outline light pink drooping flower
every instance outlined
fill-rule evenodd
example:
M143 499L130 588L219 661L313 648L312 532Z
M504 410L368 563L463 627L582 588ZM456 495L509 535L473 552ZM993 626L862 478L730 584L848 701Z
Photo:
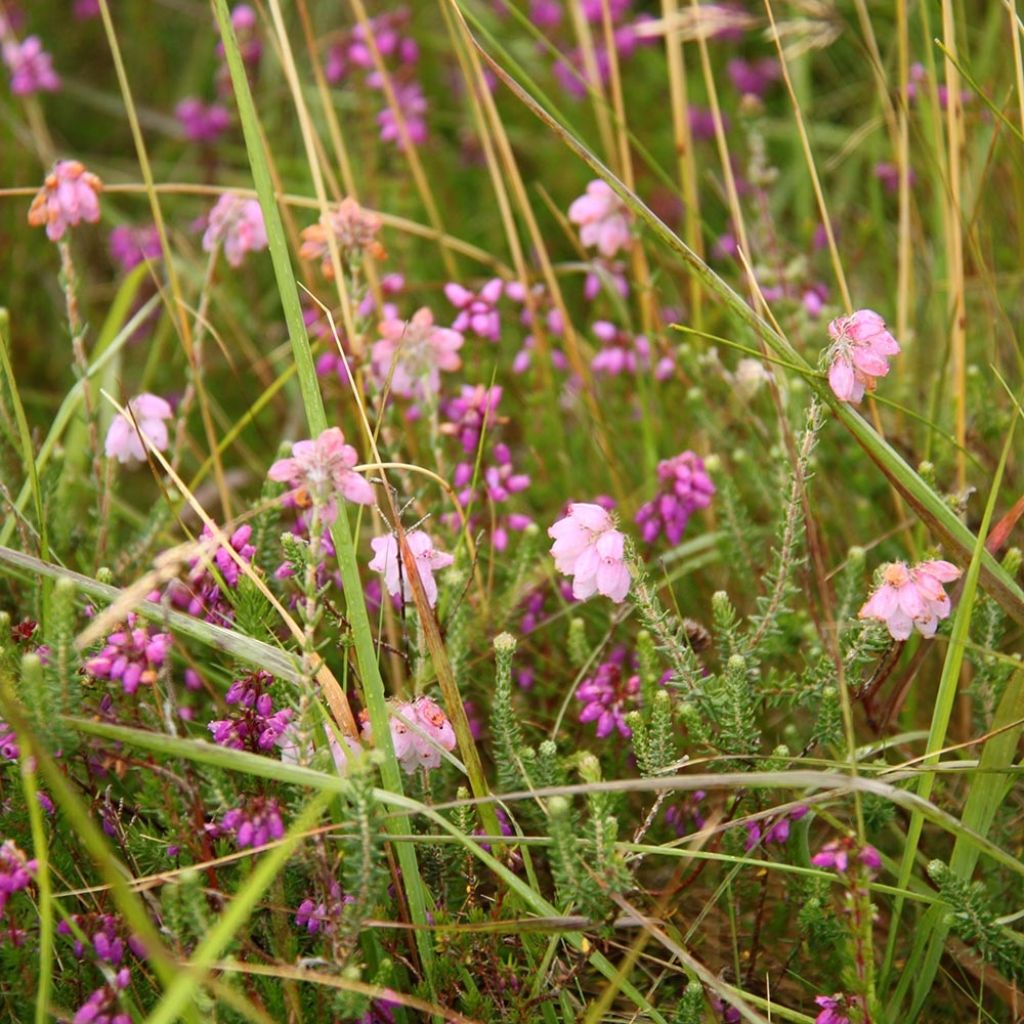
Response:
M298 506L305 507L314 503L320 506L322 519L326 522L332 522L336 515L336 499L339 494L346 499L358 504L371 505L375 499L372 485L351 468L359 462L355 449L346 443L342 431L336 427L327 428L316 440L303 440L292 445L292 457L277 460L269 469L268 476L271 480L292 484L291 497Z
M28 215L28 223L32 226L45 226L48 238L52 241L60 240L67 229L82 222L96 223L100 216L98 196L103 184L97 176L87 171L78 160L57 161L42 187L33 200Z
M900 353L900 346L886 328L885 322L880 315L865 308L847 316L834 319L829 325L828 331L832 341L828 351L828 380L833 391L840 400L859 404L865 392L875 390L876 378L885 376L889 373L888 357Z
M389 720L389 727L396 756L406 774L413 774L418 768L433 769L440 766L442 749L450 752L456 748L456 738L452 726L444 712L431 698L421 697L414 701L394 705ZM364 740L372 741L372 729L365 711L362 715Z
M408 321L393 317L379 323L381 338L372 345L372 366L377 379L382 385L390 378L390 390L401 397L415 398L437 393L440 387L440 371L457 371L462 365L458 352L464 342L463 336L456 330L436 326L432 312L424 306Z
M600 505L587 503L570 504L568 514L550 527L547 534L555 540L551 550L558 571L573 578L573 596L580 601L598 593L617 603L621 603L628 592L630 584L630 573L625 557L625 536L615 528L610 514Z
M393 597L401 592L404 602L413 602L413 595L408 566L400 556L400 550L395 534L372 538L371 543L375 555L368 568L383 574L386 588ZM407 542L414 556L416 568L430 606L434 607L437 600L437 586L433 576L434 571L450 566L455 561L452 555L435 549L431 537L423 531L414 531L407 534Z
M909 568L905 562L889 563L882 568L880 584L860 610L859 617L884 622L891 636L897 640L906 640L914 628L924 637L934 636L939 621L948 617L951 610L950 600L943 587L944 583L960 578L961 570L947 561L929 560Z
M589 182L585 194L579 197L570 205L568 213L569 220L580 227L580 242L586 247L595 246L600 254L607 259L613 258L619 250L627 247L630 241L630 219L628 210L616 193L602 179Z
M2 47L2 57L11 74L10 87L13 95L27 95L45 91L52 92L59 90L62 82L52 66L52 59L49 53L44 50L40 39L35 35L27 37L20 43L12 37L4 41Z
M123 464L146 461L146 448L140 433L159 451L166 451L169 441L166 421L173 415L171 406L164 398L148 393L143 393L128 402L128 416L119 413L111 423L105 439L105 453L110 458L115 458Z
M267 248L268 242L262 211L258 201L233 193L226 193L219 198L209 215L208 224L202 240L202 246L205 252L212 252L217 245L222 245L229 265L239 268L248 252L260 251Z

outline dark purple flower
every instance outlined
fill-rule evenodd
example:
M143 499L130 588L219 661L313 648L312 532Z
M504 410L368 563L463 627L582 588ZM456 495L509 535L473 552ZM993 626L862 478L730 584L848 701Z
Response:
M289 708L274 710L272 697L267 691L274 678L264 671L256 671L234 682L225 696L226 703L237 708L236 714L230 718L209 722L208 727L215 743L231 748L263 753L280 744L293 716L293 711Z
M716 488L707 473L702 459L692 451L688 450L670 459L661 461L658 467L659 490L657 496L640 508L635 519L641 530L644 541L648 543L654 542L663 533L670 544L679 544L692 513L708 506Z
M257 796L240 807L229 810L221 819L220 829L226 832L234 833L235 842L241 848L262 846L274 840L282 838L285 830L277 800Z
M231 115L227 108L217 103L207 105L197 97L188 97L178 103L175 109L175 116L180 125L185 138L189 141L204 144L211 144L217 141L231 124Z
M611 654L609 659L599 664L594 674L580 683L575 696L583 704L579 716L581 722L597 721L596 737L603 740L616 729L625 739L633 735L625 720L629 705L637 704L640 687L639 675L627 673L625 648L619 646Z
M847 1005L846 997L841 993L837 993L833 996L816 996L815 1003L822 1009L815 1019L815 1024L850 1024L849 1018L845 1012Z

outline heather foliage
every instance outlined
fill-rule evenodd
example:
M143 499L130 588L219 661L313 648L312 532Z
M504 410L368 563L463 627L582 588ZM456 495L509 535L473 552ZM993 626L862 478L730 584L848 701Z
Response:
M1019 1020L1024 1005L1021 514L1019 295L1024 87L1020 23L1010 3L555 0L157 2L138 0L0 0L0 565L0 1017L16 1021L127 1024L138 1021L581 1022L868 1024Z

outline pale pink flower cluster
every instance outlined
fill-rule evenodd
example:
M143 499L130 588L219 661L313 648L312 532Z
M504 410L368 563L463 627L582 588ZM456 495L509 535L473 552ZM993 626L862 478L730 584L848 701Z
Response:
M342 431L336 427L326 429L316 440L303 440L293 444L291 457L278 460L270 468L267 475L271 480L292 484L292 498L300 508L314 503L320 507L322 519L326 522L332 522L336 515L336 498L339 494L346 499L359 504L372 505L375 499L372 485L353 469L359 460L355 449L346 443Z
M100 216L98 197L103 185L97 176L87 171L81 162L73 160L57 161L45 179L42 187L33 200L28 215L28 223L32 226L45 226L48 238L52 241L60 240L67 229L82 222L96 223Z
M929 560L909 568L905 562L891 562L882 568L880 584L860 610L859 617L884 622L894 640L907 640L914 628L924 637L934 636L939 621L948 617L951 610L950 600L942 585L960 578L961 570L947 561Z
M900 353L900 346L886 328L885 322L880 315L864 308L848 316L836 318L829 324L828 331L832 341L828 351L828 380L833 391L840 400L859 404L866 390L873 391L876 385L876 378L885 376L889 373L888 357Z
M597 593L607 597L617 604L623 601L630 587L630 574L625 555L625 536L615 528L611 515L599 505L588 503L574 503L569 506L568 514L550 527L547 534L555 540L551 550L558 571L573 578L573 597L581 601Z
M382 573L389 594L395 596L401 593L403 600L408 603L414 601L408 566L401 557L400 549L395 534L389 534L371 539L371 546L375 554L369 565L369 569ZM408 545L413 554L417 571L429 605L434 608L437 600L437 585L433 576L434 571L448 567L455 561L452 555L436 549L430 536L423 531L414 531L406 535Z
M19 43L12 35L2 41L2 57L10 72L11 78L10 82L11 92L15 95L27 95L44 91L53 92L59 90L61 83L60 78L54 70L50 54L43 49L41 40L36 36L29 36Z
M431 698L421 697L413 701L392 705L389 725L392 742L398 761L407 774L413 774L418 768L431 769L439 767L441 763L441 750L454 751L456 744L454 730L443 710ZM365 711L361 715L363 722L362 733L365 741L372 742L372 727Z
M146 449L141 433L154 448L162 452L166 450L169 442L167 422L173 415L171 406L164 398L148 393L143 393L132 399L127 406L128 416L119 412L110 425L105 440L105 453L110 458L115 458L123 464L146 461Z
M235 193L226 193L219 198L209 215L208 224L202 240L202 246L205 252L213 252L218 245L222 245L229 264L233 267L239 268L248 252L260 251L267 248L268 242L262 211L258 201Z
M380 339L373 344L371 354L373 370L379 383L383 385L390 379L391 393L408 398L422 398L440 391L440 371L452 372L459 369L463 363L457 353L464 343L464 337L456 330L436 326L432 312L424 306L407 321L394 317L383 320L379 325Z
M630 215L625 205L615 192L603 180L594 180L588 184L585 194L579 197L570 205L568 213L569 220L580 227L580 241L584 247L596 247L600 255L610 260L619 250L628 247L630 240Z

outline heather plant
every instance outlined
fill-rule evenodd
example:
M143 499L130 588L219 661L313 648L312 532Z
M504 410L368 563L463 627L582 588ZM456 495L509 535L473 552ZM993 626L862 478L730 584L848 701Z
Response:
M0 0L0 240L0 789L0 1016L29 1022L408 1021L888 1024L1024 1020L1022 556L1019 147L1024 136L1023 26L1012 3L537 0L150 3L143 0Z

